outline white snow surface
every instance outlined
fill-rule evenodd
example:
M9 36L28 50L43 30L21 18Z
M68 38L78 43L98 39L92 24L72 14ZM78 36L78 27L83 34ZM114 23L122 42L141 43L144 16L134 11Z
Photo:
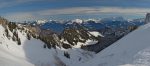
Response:
M96 31L93 31L89 32L89 33L96 37L100 36L103 37L104 37L102 34Z
M82 65L77 65L80 66L150 66L150 23L148 24L147 24L138 28L138 29L132 32L118 41L102 51L97 54L96 57L95 57L89 61L81 64Z
M22 47L21 49L21 45L20 48L16 43L11 40L8 40L7 37L3 37L4 32L4 28L0 25L0 66L35 66L31 63L29 63L25 57L25 56L24 52L21 51L24 51Z

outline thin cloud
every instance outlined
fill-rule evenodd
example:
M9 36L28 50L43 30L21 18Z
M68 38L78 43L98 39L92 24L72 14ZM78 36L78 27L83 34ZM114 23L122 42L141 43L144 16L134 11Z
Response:
M11 21L20 22L28 20L35 20L36 17L30 13L13 13L11 14L6 14L4 17Z
M37 11L25 12L19 12L5 15L5 17L9 19L9 20L13 20L12 19L16 21L20 21L23 20L21 21L27 20L31 20L40 19L40 17L49 16L56 15L60 16L59 15L71 14L70 15L82 14L82 15L86 14L87 16L89 13L89 17L91 14L113 14L111 13L116 14L120 14L124 15L125 14L134 15L138 16L136 15L146 15L144 14L150 12L150 9L148 8L129 8L113 7L73 7L75 8L71 8L57 9L50 9Z
M12 0L6 1L8 0L3 0L1 1L0 2L0 10L2 8L11 7L21 4L31 2L43 1L41 0Z
M44 10L36 12L37 14L42 15L51 15L66 14L85 14L100 13L115 13L130 14L143 14L149 12L150 12L150 9L148 8L128 8L114 7L101 7L97 8L91 7L75 7L73 8L58 9L52 9Z

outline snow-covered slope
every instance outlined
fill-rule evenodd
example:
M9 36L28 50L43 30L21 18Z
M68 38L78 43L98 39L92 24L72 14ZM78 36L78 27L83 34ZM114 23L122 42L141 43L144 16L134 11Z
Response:
M143 26L142 26L136 30L124 37L115 43L110 46L99 53L98 53L96 57L87 62L80 65L81 66L150 66L150 23L148 24L147 24Z
M16 42L14 42L11 40L10 40L5 36L4 35L4 31L5 33L4 29L5 30L0 24L0 66L35 66L33 64L29 63L25 57L25 55L23 51L24 51L22 47L21 49L22 46L18 46Z
M21 45L18 45L17 42L12 40L12 37L13 35L11 31L9 31L9 33L11 37L6 37L5 29L1 24L0 26L0 66L70 66L74 65L76 66L76 64L80 64L87 61L92 58L95 54L95 53L87 51L85 51L79 48L75 48L67 49L56 47L56 49L52 48L51 49L45 48L44 47L45 44L41 40L30 37L32 38L29 41L27 38L26 32L22 31L18 29L17 32L21 42Z

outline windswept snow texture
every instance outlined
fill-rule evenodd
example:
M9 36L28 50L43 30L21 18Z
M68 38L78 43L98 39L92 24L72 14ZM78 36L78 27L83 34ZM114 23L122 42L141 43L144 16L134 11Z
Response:
M145 24L147 25L142 26L136 30L124 37L117 42L113 44L99 53L98 53L96 57L89 61L80 65L81 66L150 66L150 24Z

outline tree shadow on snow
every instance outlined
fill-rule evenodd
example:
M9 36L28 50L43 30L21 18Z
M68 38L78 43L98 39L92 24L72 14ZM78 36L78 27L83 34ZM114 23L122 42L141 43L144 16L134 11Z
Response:
M55 49L50 49L44 48L44 43L41 41L40 40L31 38L30 40L25 40L24 45L23 43L23 47L25 54L25 55L27 59L27 61L28 61L34 65L37 66L67 66L59 59L60 58L56 56L58 55L54 55L57 53Z

